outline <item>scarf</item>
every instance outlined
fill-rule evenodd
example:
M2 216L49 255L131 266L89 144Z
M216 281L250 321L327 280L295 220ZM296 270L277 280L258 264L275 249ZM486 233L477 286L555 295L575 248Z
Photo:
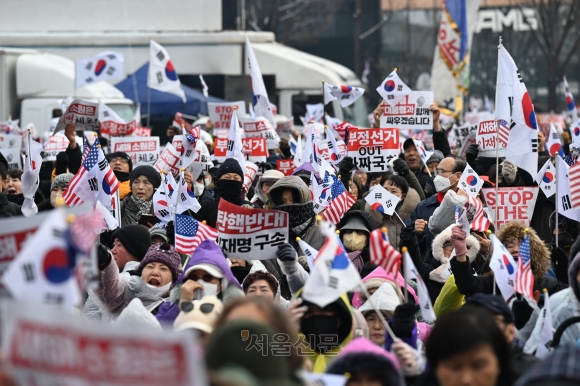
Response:
M305 233L314 223L316 218L313 209L313 201L300 204L290 204L273 206L272 209L283 211L289 214L289 227L291 239L298 237L302 238Z
M133 195L130 195L131 199L133 202L137 207L139 211L137 215L138 216L135 216L137 222L141 214L148 214L151 210L152 204L152 200L147 201Z

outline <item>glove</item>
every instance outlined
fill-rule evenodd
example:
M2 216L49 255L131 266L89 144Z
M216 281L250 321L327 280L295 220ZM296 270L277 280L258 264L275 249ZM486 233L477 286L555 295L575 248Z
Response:
M410 169L408 165L403 159L399 158L398 158L394 160L393 164L393 168L395 172L399 175L404 177L405 176L409 173Z
M165 229L169 244L174 245L175 235L174 221L169 221L166 226Z
M97 248L98 262L99 267L103 267L108 265L111 260L111 256L106 246L102 244L98 244Z
M355 166L352 157L345 157L340 161L338 165L340 175L341 174L350 173L350 171L354 169Z
M529 320L533 312L533 308L528 304L528 302L524 299L519 298L513 301L512 308L512 313L514 317L515 326L518 330L522 329Z
M285 262L296 261L297 257L297 254L294 248L290 244L286 243L283 244L278 246L278 251L276 251L277 258L281 261Z
M457 256L464 255L467 253L466 241L466 236L465 232L461 228L461 227L456 225L452 229L451 243L452 243L455 249Z
M516 166L508 161L504 161L502 169L502 175L505 181L509 184L514 183L516 179L517 169L518 171L517 166Z
M471 144L466 151L466 159L470 166L475 166L479 151L479 145L477 144Z
M396 336L400 338L410 338L416 321L415 315L419 308L419 306L413 303L406 303L397 306L394 312L393 320L390 324L390 326Z
M56 157L56 161L55 165L56 171L55 170L56 175L67 173L69 162L69 157L67 153L65 152L59 152Z
M400 244L409 248L414 245L417 244L416 234L414 229L414 225L410 225L412 226L404 226L401 231L400 238Z

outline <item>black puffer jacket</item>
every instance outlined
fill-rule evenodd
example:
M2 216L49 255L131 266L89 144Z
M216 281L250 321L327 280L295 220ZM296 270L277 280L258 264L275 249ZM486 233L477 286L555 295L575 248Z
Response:
M22 215L20 206L14 203L9 201L7 197L7 191L3 190L0 194L0 218L7 217L12 217Z

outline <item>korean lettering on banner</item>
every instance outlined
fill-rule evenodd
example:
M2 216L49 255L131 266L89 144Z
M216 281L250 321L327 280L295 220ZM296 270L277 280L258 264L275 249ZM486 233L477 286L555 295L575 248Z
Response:
M454 128L455 137L456 141L455 148L459 149L457 154L464 158L466 151L470 144L476 144L476 135L478 127L478 124L465 124L461 126Z
M263 117L258 117L254 118L244 118L240 119L246 137L262 137L266 139L268 149L274 149L279 147L280 138L267 119Z
M476 140L480 150L480 155L486 157L495 157L498 147L499 149L499 156L501 157L505 156L506 143L498 139L498 126L494 116L491 114L482 114L482 119L478 124Z
M113 137L110 139L111 143L111 152L124 152L129 155L133 163L134 167L141 165L148 165L153 166L159 158L159 137Z
M94 103L78 99L75 99L68 107L65 113L60 118L54 131L57 132L64 129L67 124L72 123L76 125L77 130L88 130L97 131L99 130L98 111L98 103Z
M246 116L246 107L244 101L232 102L218 103L208 102L208 109L209 117L212 121L214 128L214 136L220 138L227 138L231 124L232 114L235 111L239 120ZM237 105L237 110L233 109Z
M176 135L173 137L172 144L176 151L180 154L182 154L183 150L183 135Z
M44 146L43 155L43 161L55 161L58 153L66 151L70 143L70 141L63 135L56 134L58 135L50 136Z
M134 135L137 125L137 121L132 121L128 123L119 123L112 120L107 120L109 121L100 122L100 132L102 136L107 137L120 137Z
M217 244L227 253L228 257L247 260L253 259L267 260L275 257L279 245L288 242L288 213L276 210L252 209L241 207L220 199L218 207L217 227L218 233Z
M279 159L275 162L277 162L277 169L281 172L286 176L290 176L294 172L295 168L293 161L294 160L281 160Z
M171 173L175 176L179 175L180 169L179 170L180 153L177 152L174 147L168 144L159 157L155 163L154 168L158 170L162 170L166 173Z
M329 149L328 147L328 143L324 143L320 145L319 146L319 150L322 156L325 160L329 162L333 162L332 158L332 154ZM346 150L347 150L345 142L341 142L337 144L339 154L343 157L346 155Z
M266 162L268 154L265 138L242 138L242 142L244 147L244 153L248 161L258 163ZM218 162L222 163L226 160L226 156L228 140L227 138L214 138L214 157Z
M133 133L134 136L141 137L150 137L151 135L151 130L150 128L142 127L136 127Z
M523 222L529 226L533 213L539 189L539 187L506 187L498 188L497 193L497 199L495 193L495 188L486 188L482 189L483 194L489 210L491 217L494 222L497 230L509 221L518 220ZM496 208L497 210L497 221L496 218Z
M398 157L399 151L399 131L394 128L377 128L375 129L353 129L349 131L348 138L348 156L353 158L355 164L355 168L360 171L369 172L386 171L388 162L393 158Z
M381 127L396 127L399 129L413 129L432 130L433 123L432 112L428 109L433 100L434 96L433 92L427 91L413 91L408 94L398 103L394 106L390 106L389 104L385 104L383 114L381 115L380 122Z
M251 162L246 162L245 164L244 181L243 186L243 190L246 194L248 192L255 178L258 171L258 166L255 164Z
M198 364L203 361L200 354L195 351L199 348L196 337L192 334L183 335L173 332L166 332L162 334L151 334L142 329L137 329L121 324L108 324L96 328L85 320L42 304L6 302L2 306L2 348L7 364L12 370L11 374L18 385L107 385L111 386L138 385L150 386L164 384L185 386L205 384L205 370Z

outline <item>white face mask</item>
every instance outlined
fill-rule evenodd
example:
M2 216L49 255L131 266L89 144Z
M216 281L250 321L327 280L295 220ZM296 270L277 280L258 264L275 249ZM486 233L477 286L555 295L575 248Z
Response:
M206 187L210 185L212 183L212 179L211 177L209 178L204 178L204 183Z
M217 296L218 292L218 285L201 280L196 281L203 286L203 290L196 290L194 295L194 299L197 300L201 299L205 296Z
M169 282L169 283L163 286L159 287L154 286L149 284L147 284L148 289L156 295L156 296L161 297L166 294L169 290L171 286L172 282Z
M438 175L434 178L433 182L436 190L438 192L444 193L453 185L450 183L450 179L439 175Z
M200 197L202 194L205 187L203 184L196 182L194 184L194 194L196 197Z

